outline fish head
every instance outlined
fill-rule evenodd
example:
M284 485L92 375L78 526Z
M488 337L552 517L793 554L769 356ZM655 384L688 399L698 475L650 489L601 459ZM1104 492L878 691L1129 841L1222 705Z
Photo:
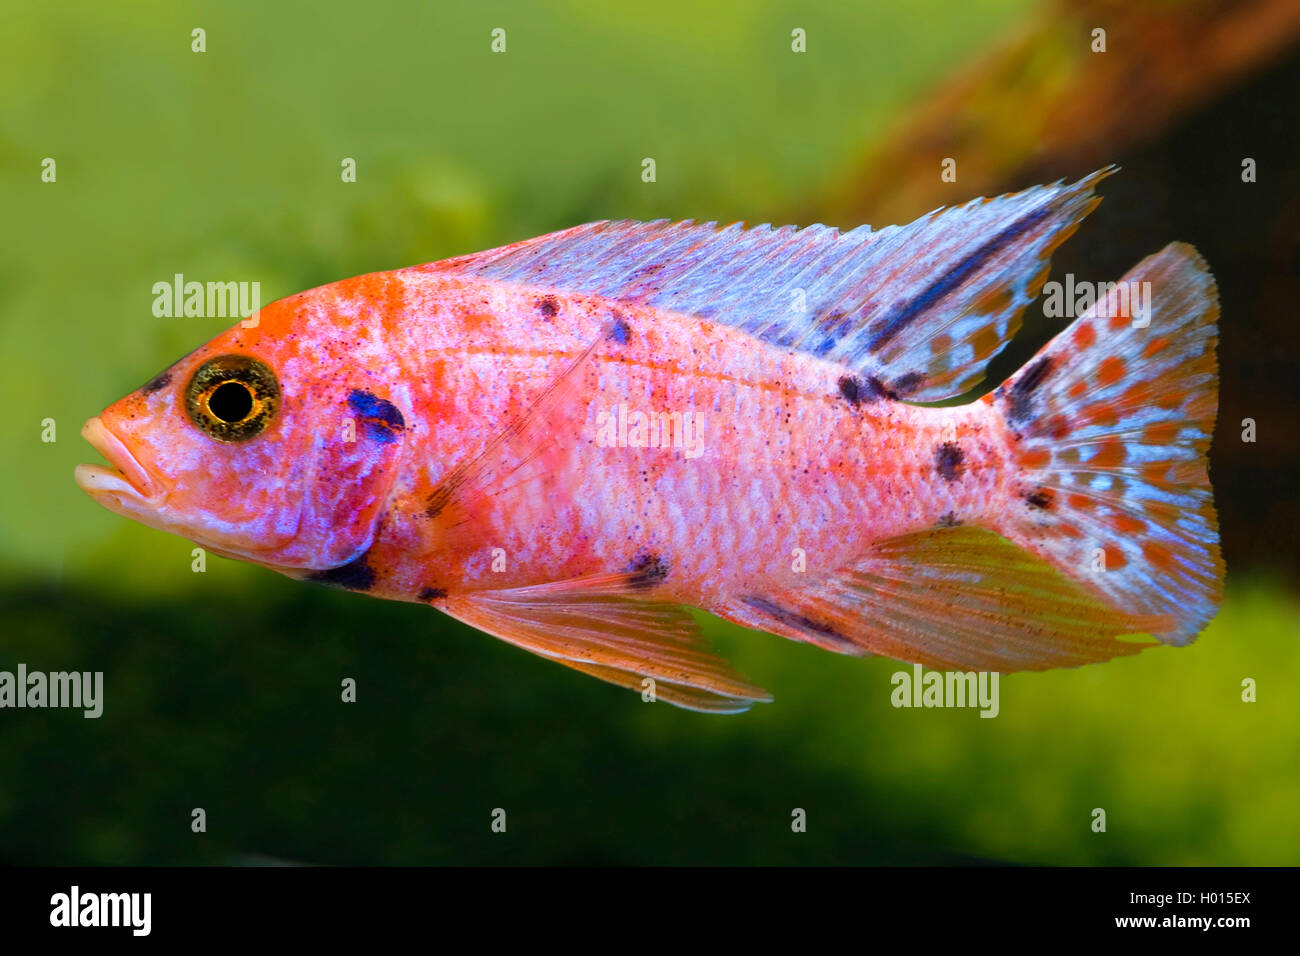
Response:
M263 309L257 328L235 327L184 358L86 422L81 434L109 463L76 467L78 486L111 511L157 529L180 535L218 554L282 570L334 568L352 561L370 546L397 471L406 428L398 407L375 393L373 381L357 382L360 371L292 324L275 303Z

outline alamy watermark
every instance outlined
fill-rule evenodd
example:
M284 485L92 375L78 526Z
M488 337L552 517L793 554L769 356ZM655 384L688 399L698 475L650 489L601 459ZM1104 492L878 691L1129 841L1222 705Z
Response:
M691 411L675 412L630 410L626 402L606 410L597 411L596 420L596 445L603 448L680 448L686 459L697 459L703 454L703 430L705 422L705 414Z
M100 718L103 710L103 672L54 672L28 671L25 664L19 662L16 672L0 671L0 708L76 708L85 710L83 716L87 719Z
M896 686L891 695L891 703L896 708L912 707L937 708L980 708L980 718L994 718L1000 712L999 695L999 672L924 671L921 665L915 664L911 672L899 671L892 674L891 683Z
M115 893L82 892L79 886L72 885L68 893L56 893L51 896L50 925L54 927L113 927L130 928L134 936L148 936L151 931L152 894L147 892Z
M183 273L176 273L170 281L160 281L153 284L152 289L154 297L152 312L157 317L242 318L241 325L246 328L257 327L261 301L260 281L197 282L185 280Z
M1049 318L1075 318L1092 309L1096 315L1103 317L1131 316L1133 328L1145 328L1150 325L1152 296L1151 281L1104 282L1076 281L1072 273L1066 273L1063 282L1052 280L1043 286L1043 315Z

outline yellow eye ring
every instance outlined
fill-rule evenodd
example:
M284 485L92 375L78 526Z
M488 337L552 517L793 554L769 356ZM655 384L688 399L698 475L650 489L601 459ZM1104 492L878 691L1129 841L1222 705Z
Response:
M186 387L186 407L189 417L200 430L216 440L226 442L242 442L258 436L267 428L277 411L280 400L279 384L272 369L260 360L244 355L225 355L210 359L197 369Z

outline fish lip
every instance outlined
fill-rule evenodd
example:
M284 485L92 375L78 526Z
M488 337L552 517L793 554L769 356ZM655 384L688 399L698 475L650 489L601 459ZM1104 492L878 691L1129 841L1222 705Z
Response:
M107 492L128 495L148 504L158 503L163 496L163 490L123 443L104 423L99 416L88 419L81 431L82 437L107 460L111 467L83 464L76 466L75 479L82 489L93 496Z

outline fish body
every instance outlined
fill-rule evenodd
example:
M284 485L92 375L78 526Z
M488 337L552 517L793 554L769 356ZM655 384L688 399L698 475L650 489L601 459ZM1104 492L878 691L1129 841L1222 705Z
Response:
M854 232L601 222L467 257L345 280L281 300L210 342L88 423L85 433L116 469L82 466L78 482L106 506L232 557L374 596L427 603L490 633L588 673L692 709L732 712L768 697L708 652L683 605L845 654L879 653L940 668L1013 670L1075 665L1141 650L1121 635L1147 632L1167 643L1188 643L1218 606L1222 566L1204 456L1217 404L1214 282L1192 248L1175 244L1139 264L1123 281L1151 285L1144 315L1113 290L996 390L963 407L926 407L975 385L1044 283L1049 255L1097 202L1091 190L1101 175L934 213L908 226Z
M867 542L933 526L945 513L976 517L997 498L1004 433L987 405L944 410L845 396L845 369L833 363L755 343L743 332L656 309L624 305L599 297L545 296L556 316L543 320L536 292L412 273L353 280L385 284L394 314L434 315L444 309L445 322L417 326L425 335L390 333L355 360L369 367L393 370L412 384L401 400L411 414L384 525L364 548L368 567L383 572L369 591L383 597L415 599L426 586L445 591L526 586L614 571L652 557L660 566L659 596L708 608L774 580L796 583L792 552L800 548L831 569L853 559ZM539 443L556 442L543 475L516 492L476 497L453 528L428 515L428 500L453 466L491 442L505 422L527 415L551 381L575 374L576 421L550 423ZM667 447L650 447L649 425L640 439L626 425L636 414L674 416L666 431ZM911 447L937 447L958 442L965 458L944 478L934 459L907 453ZM692 458L678 440L677 416L690 412L700 455ZM623 433L619 442L599 444L597 421ZM568 371L594 340L602 343L580 371ZM268 348L280 334L264 314L262 331ZM510 556L493 570L492 547ZM522 334L519 316L538 316ZM365 295L344 283L340 296Z

